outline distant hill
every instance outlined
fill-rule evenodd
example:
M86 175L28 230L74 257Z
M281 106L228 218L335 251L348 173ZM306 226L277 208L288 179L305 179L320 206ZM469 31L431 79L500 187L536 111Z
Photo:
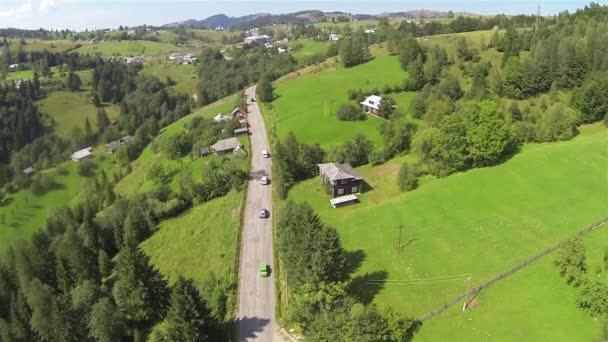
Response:
M443 18L447 17L448 11L420 10L413 10L402 12L397 12L383 13L378 15L360 14L353 14L342 12L324 12L317 10L308 10L285 14L281 14L275 15L267 13L260 13L239 17L230 17L224 14L220 14L214 15L202 20L196 20L192 19L181 22L176 22L164 25L166 27L172 27L182 25L191 28L203 28L212 29L220 26L226 28L238 28L245 29L276 24L283 24L312 23L339 16L347 16L354 20L375 20L384 17L415 19L422 18L426 19ZM476 14L462 12L455 12L455 16L480 16Z

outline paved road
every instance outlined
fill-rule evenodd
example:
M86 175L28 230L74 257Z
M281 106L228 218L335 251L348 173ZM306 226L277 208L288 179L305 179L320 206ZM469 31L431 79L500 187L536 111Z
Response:
M273 272L267 279L259 276L259 264L266 263L273 267L272 219L273 215L271 210L269 219L260 219L257 211L261 208L270 210L272 206L271 192L271 185L260 185L260 178L264 175L271 176L271 158L261 158L262 150L270 150L263 119L257 103L252 103L251 98L255 97L255 86L246 90L251 136L251 172L252 176L249 182L245 209L244 222L241 240L241 249L239 273L239 309L238 320L240 336L240 341L281 341L275 319L275 289Z

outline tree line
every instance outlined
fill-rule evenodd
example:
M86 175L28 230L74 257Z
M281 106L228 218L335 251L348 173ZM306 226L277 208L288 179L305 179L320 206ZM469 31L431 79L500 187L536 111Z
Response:
M353 267L352 260L342 246L337 232L334 228L324 224L311 207L305 203L297 203L288 201L282 209L276 229L276 243L280 264L280 274L276 276L285 286L285 290L280 294L289 305L281 305L285 322L289 326L295 327L306 339L314 341L409 341L419 325L412 319L389 308L380 308L366 302L354 285L349 269Z

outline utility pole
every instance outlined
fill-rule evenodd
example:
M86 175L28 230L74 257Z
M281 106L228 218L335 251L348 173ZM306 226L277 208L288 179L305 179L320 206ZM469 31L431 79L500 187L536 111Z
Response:
M463 313L466 309L468 305L470 292L471 286L472 275L467 278L468 283L467 296L465 301L463 304L462 312L463 310Z
M402 248L401 244L402 238L402 229L406 227L402 224L395 228L398 228L399 230L399 234L398 247L397 245L398 252L401 252L401 248Z

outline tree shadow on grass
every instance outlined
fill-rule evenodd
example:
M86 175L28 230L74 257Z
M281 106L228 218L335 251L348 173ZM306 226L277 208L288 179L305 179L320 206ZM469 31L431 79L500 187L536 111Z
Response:
M346 263L344 267L344 273L346 277L349 277L355 273L361 266L366 257L366 251L358 249L360 250L350 251L346 251Z
M351 281L349 288L349 292L353 294L356 298L366 305L371 303L376 295L384 288L389 273L385 271L376 271L371 273L367 273L363 275L355 276Z
M374 190L374 189L367 181L363 180L362 183L362 188L361 193L365 193Z

